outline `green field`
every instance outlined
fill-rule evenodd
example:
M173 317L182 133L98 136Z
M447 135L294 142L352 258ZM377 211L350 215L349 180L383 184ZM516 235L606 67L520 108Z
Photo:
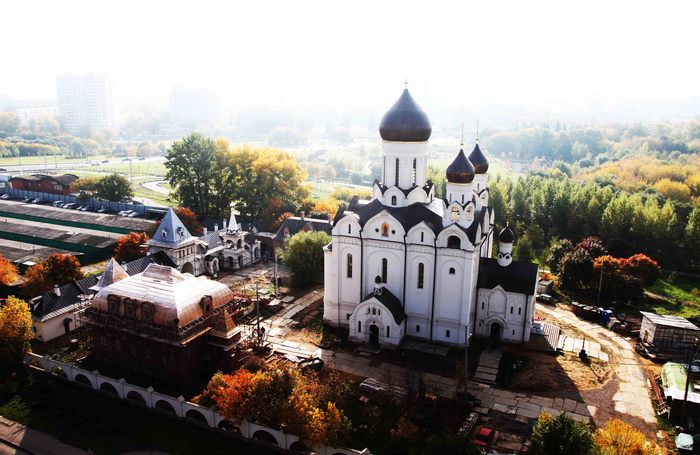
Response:
M101 161L105 159L111 159L112 157L104 155L96 155L78 159L74 158L68 158L67 155L59 155L55 157L52 155L50 156L26 156L21 158L21 164L19 157L4 157L0 158L0 167L5 166L28 165L42 165L47 164L50 170L52 165L57 164L74 163L82 165L88 160L91 161Z
M676 276L672 284L669 280L669 273L664 273L662 277L657 280L649 289L652 292L669 298L669 299L695 303L700 305L700 279L686 276ZM696 290L694 295L693 290Z

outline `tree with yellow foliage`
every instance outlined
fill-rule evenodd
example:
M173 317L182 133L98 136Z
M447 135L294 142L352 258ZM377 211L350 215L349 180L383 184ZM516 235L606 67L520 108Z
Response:
M21 364L23 355L28 349L28 342L33 338L32 321L28 305L29 304L11 295L6 301L0 303L0 371L7 372L13 367Z
M18 278L18 271L16 266L11 262L6 259L0 254L0 285L6 286L11 284L15 282Z
M594 436L600 455L662 455L666 452L654 443L648 441L643 434L634 427L618 419L611 419L606 422L605 426L596 430Z

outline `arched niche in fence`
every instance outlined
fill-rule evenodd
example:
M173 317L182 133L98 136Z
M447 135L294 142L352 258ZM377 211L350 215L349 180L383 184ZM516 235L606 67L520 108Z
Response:
M84 375L79 373L74 377L74 382L82 386L92 389L93 387L92 382Z
M158 400L155 405L155 408L170 414L176 414L176 412L173 406L168 402L164 400Z
M239 427L232 422L224 419L219 422L218 427L220 429L232 432L239 434L243 434L242 433Z
M252 439L257 441L265 443L276 446L279 446L279 444L275 437L270 433L264 430L258 430L253 434Z
M111 384L108 382L102 382L100 385L99 390L107 394L113 395L115 396L119 396L117 389Z
M140 404L144 406L146 406L146 400L139 392L132 390L126 394L126 399Z
M208 424L208 422L204 415L200 412L199 411L194 409L191 409L186 412L185 417L186 418L200 423L207 424Z

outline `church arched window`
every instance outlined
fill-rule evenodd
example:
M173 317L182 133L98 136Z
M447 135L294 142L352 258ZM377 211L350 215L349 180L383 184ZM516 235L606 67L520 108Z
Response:
M351 225L348 225L348 234L351 234Z
M389 227L388 223L383 223L381 227L381 235L384 237L388 237L389 233Z
M361 321L358 321L358 333L361 333L361 325L362 327Z
M474 210L473 206L471 204L466 210L466 217L467 221L471 221L473 220Z
M386 336L387 338L390 337L390 326L386 326Z
M421 232L420 235L420 241L423 242L424 242L424 232Z
M449 269L449 274L451 275L455 275L456 271L455 273L455 268L451 267Z
M418 275L417 288L422 289L423 289L424 285L424 264L419 262L418 267Z
M391 205L395 206L397 203L397 198L396 196L392 196L391 199Z
M399 184L399 158L396 158L395 161L395 185L398 186Z
M452 235L454 236L449 236L447 240L447 248L456 249L460 249L461 247L461 241L459 237Z
M352 277L353 269L352 271L353 264L352 259L353 259L351 254L347 254L347 259L346 270L347 268L346 274L347 278L352 278Z
M463 193L461 196L461 203L464 204L465 195Z
M457 206L453 206L451 210L451 220L454 221L458 221L460 217L460 210Z
M382 261L382 272L381 276L382 278L382 282L385 283L387 282L387 278L388 262L386 258L383 258Z
M417 162L415 158L413 159L412 168L412 184L415 185L416 183L416 176Z

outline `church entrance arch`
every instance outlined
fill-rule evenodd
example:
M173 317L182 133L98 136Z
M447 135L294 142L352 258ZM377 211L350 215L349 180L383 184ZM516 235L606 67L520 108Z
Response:
M369 340L370 344L378 345L379 343L379 328L377 325L373 324L369 326Z
M501 337L501 326L498 322L494 322L491 324L490 331L490 339L493 343L497 343L500 341Z
M192 263L188 262L182 266L182 273L188 273L193 274L193 267Z

